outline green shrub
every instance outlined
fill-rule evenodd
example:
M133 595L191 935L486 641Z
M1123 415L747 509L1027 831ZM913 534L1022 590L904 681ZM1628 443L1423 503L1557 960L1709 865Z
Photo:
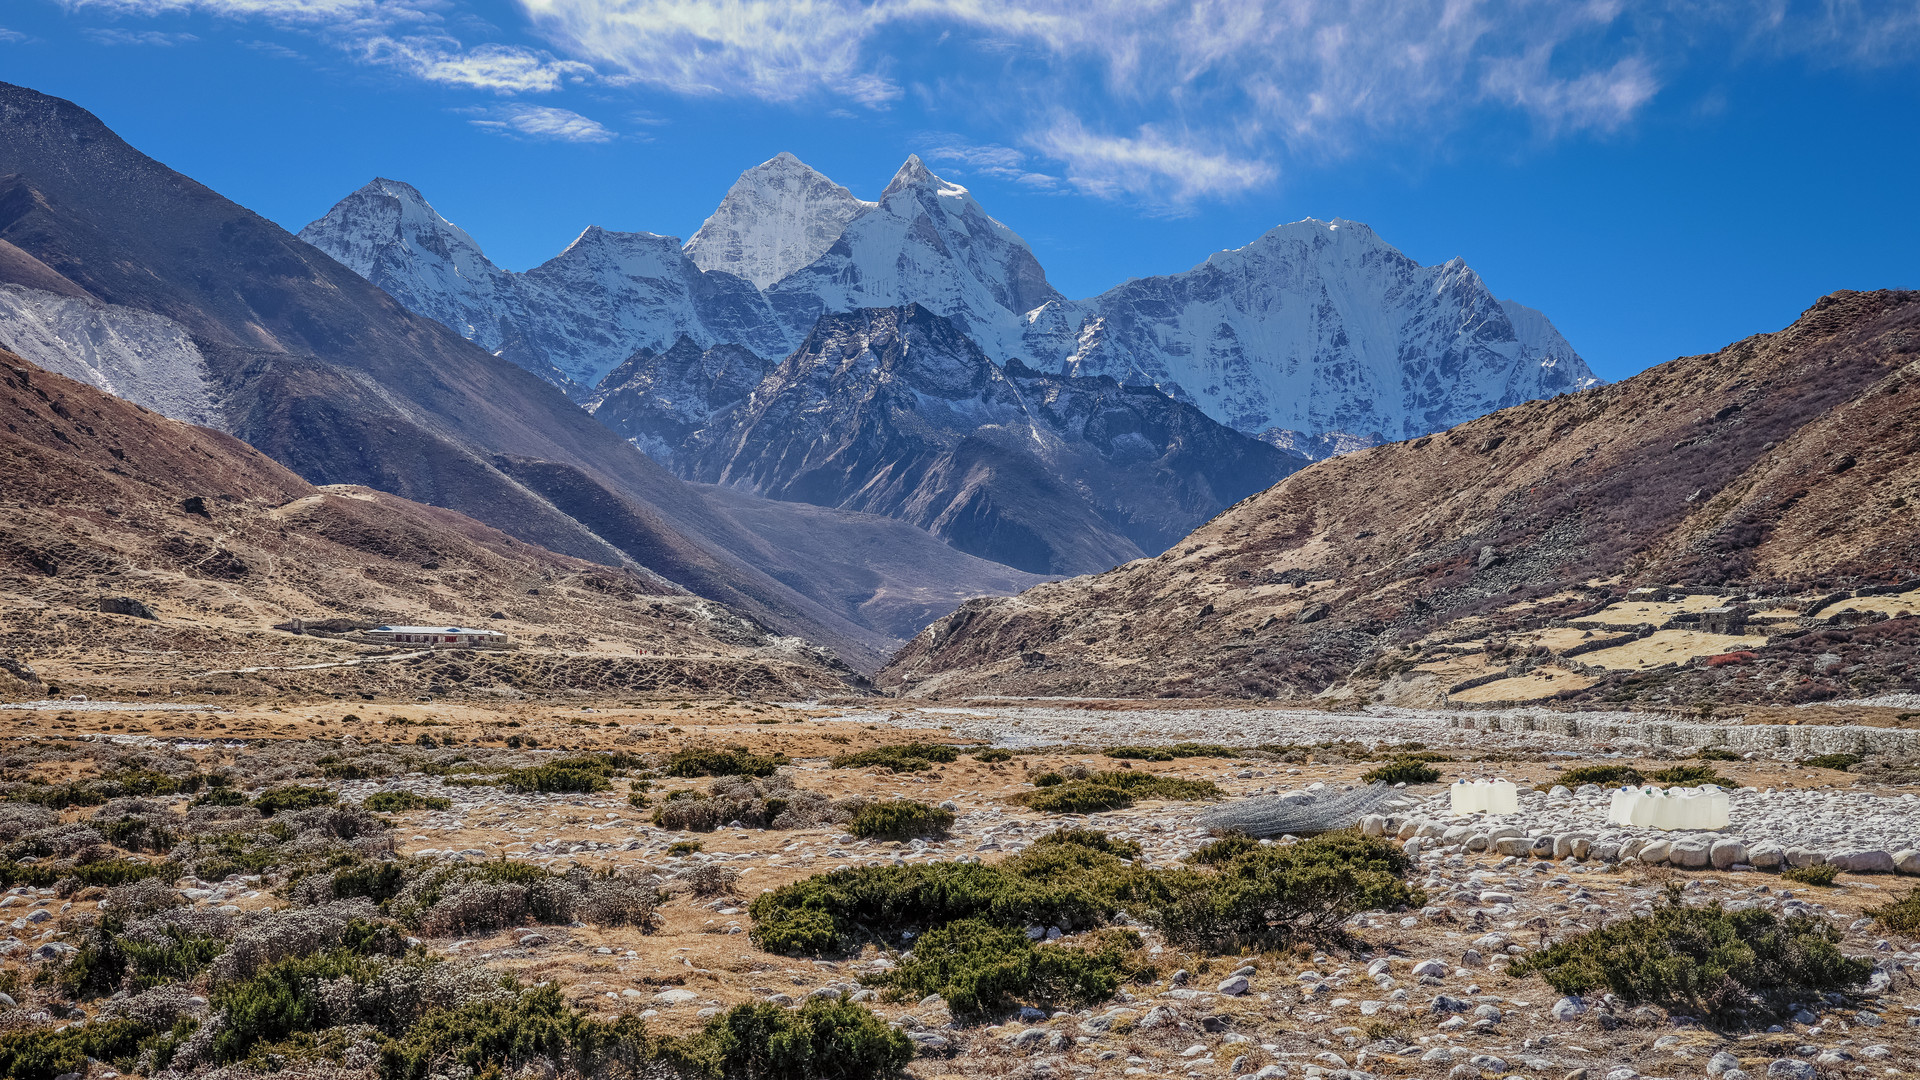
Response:
M189 805L198 806L215 806L224 807L248 805L249 800L239 791L229 787L222 786L209 789L194 798Z
M109 801L109 796L84 783L71 783L59 785L30 784L11 790L6 797L7 801L34 803L56 810L101 805Z
M1116 759L1158 761L1169 761L1182 758L1202 757L1217 758L1235 758L1240 755L1235 748L1222 745L1184 742L1167 746L1123 746L1109 747L1102 751L1105 757Z
M751 940L767 951L797 956L846 951L867 940L897 945L903 932L918 932L960 919L983 918L997 925L1025 927L1036 924L1072 929L1096 926L1113 916L1113 902L1089 890L1087 881L1042 884L996 867L952 861L918 865L850 868L817 875L760 894L749 907L755 924ZM1047 849L1056 853L1068 849L1063 845Z
M1035 944L1022 929L998 926L978 919L961 919L930 930L915 940L910 956L877 982L889 987L889 997L896 1000L939 994L957 1019L975 1020L1007 1013L1027 1004L1051 1010L1054 1006L1085 1006L1108 1000L1127 977L1127 954L1141 944L1138 936L1127 931L1107 932L1090 948Z
M1032 846L1036 848L1052 845L1071 845L1124 859L1136 859L1143 853L1141 845L1132 841L1116 839L1101 831L1083 828L1060 829L1036 839Z
M511 770L499 781L520 791L584 794L608 790L611 786L608 776L605 772L589 769L566 767L556 763L547 763L538 766Z
M254 800L253 804L265 818L285 810L301 810L313 807L335 805L338 801L338 794L332 790L314 787L289 786L270 790Z
M366 863L336 871L331 878L333 899L341 900L365 897L377 903L384 903L395 897L408 882L415 865L408 861L397 860L388 862Z
M170 851L180 839L177 834L144 818L128 815L113 821L94 820L91 824L109 843L130 851L159 853Z
M1425 901L1423 895L1404 881L1412 860L1398 847L1382 839L1347 831L1325 834L1291 845L1246 845L1238 838L1221 842L1230 846L1216 853L1215 870L1175 870L1133 874L1129 894L1121 900L1133 912L1160 930L1171 944L1227 953L1243 948L1279 948L1303 941L1336 941L1347 918L1362 911L1417 907Z
M52 886L60 879L71 877L82 886L115 887L154 877L170 880L180 877L181 867L173 862L142 863L124 859L109 859L62 868L46 862L23 865L15 862L0 862L0 888L25 885L41 888Z
M1578 766L1564 771L1557 778L1556 783L1572 788L1587 784L1593 784L1610 787L1640 786L1646 779L1636 767L1621 764Z
M1865 913L1874 918L1887 930L1911 937L1920 933L1920 888L1916 888L1903 897L1879 907L1867 909Z
M928 770L935 765L954 762L959 756L960 749L950 745L919 742L892 744L837 756L830 761L833 768L855 768L878 766L890 768L897 772L912 772Z
M985 763L998 763L1012 760L1015 756L1012 751L1004 748L989 748L973 752L971 756L974 760Z
M1425 761L1412 756L1401 756L1363 774L1360 779L1365 783L1384 782L1391 784L1421 784L1437 782L1442 774Z
M1043 812L1085 814L1125 808L1142 799L1162 799L1172 801L1188 801L1219 798L1222 792L1214 783L1159 776L1145 771L1115 770L1092 773L1084 779L1064 780L1014 797L1010 800Z
M1688 756L1695 760L1710 761L1738 761L1743 760L1741 755L1732 751L1717 747L1701 747Z
M1646 780L1651 783L1666 786L1696 786L1710 784L1731 788L1739 787L1738 782L1718 775L1712 765L1680 765L1646 773Z
M669 845L667 852L670 856L682 856L694 854L702 850L703 844L696 841L677 841Z
M428 1014L382 1045L380 1067L381 1080L420 1080L454 1071L485 1078L511 1077L538 1058L562 1064L568 1072L586 1076L641 1076L653 1071L644 1067L659 1059L675 1060L675 1047L651 1035L638 1017L626 1016L609 1023L568 1008L557 986L548 985L523 991L508 1000L483 1000Z
M1257 852L1262 846L1258 840L1245 834L1237 833L1221 837L1196 849L1187 861L1201 865L1224 865L1244 856Z
M1806 768L1827 769L1845 772L1855 765L1861 763L1864 759L1861 755L1848 753L1835 753L1815 756L1799 762L1799 767Z
M741 746L722 748L688 748L676 751L670 756L664 771L667 775L685 778L704 776L770 776L781 766L788 764L790 759L782 754L754 754Z
M65 1073L88 1073L88 1058L112 1062L123 1070L132 1070L143 1041L151 1041L154 1033L136 1022L125 1019L69 1026L59 1031L31 1028L0 1035L0 1075L17 1080L54 1080Z
M1781 877L1785 880L1804 885L1826 887L1831 886L1836 879L1839 872L1838 867L1828 862L1801 867L1791 867L1782 871Z
M848 832L860 838L903 841L917 837L945 837L956 819L953 813L928 804L911 800L892 800L870 803L857 810L846 826Z
M688 1061L699 1063L709 1075L730 1080L873 1080L899 1072L913 1057L913 1045L906 1036L860 1005L836 1000L813 999L792 1011L770 1004L745 1004L714 1018L680 1051Z
M442 778L442 782L444 786L463 787L500 786L507 781L505 777L493 776L454 776Z
M442 810L452 809L452 801L444 797L422 795L409 791L382 792L369 796L362 803L367 810L377 812L397 812L423 809Z
M1802 916L1783 920L1761 909L1728 913L1718 905L1694 909L1671 901L1655 912L1582 934L1520 959L1509 968L1510 975L1538 974L1555 990L1569 996L1609 991L1630 1004L1648 1003L1723 1025L1741 1025L1777 1019L1794 1004L1861 984L1872 970L1871 963L1846 958L1837 949L1840 932L1825 920Z

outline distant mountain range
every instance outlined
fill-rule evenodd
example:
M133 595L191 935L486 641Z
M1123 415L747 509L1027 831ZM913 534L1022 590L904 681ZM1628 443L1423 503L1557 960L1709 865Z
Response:
M683 338L701 349L737 345L770 362L790 354L826 314L917 304L949 320L997 364L1018 358L1031 370L1071 376L1108 376L1125 385L1153 387L1242 432L1309 454L1425 434L1512 404L1596 384L1590 369L1542 313L1495 296L1462 260L1423 268L1358 223L1303 221L1278 227L1243 248L1216 254L1186 273L1132 280L1088 300L1069 300L1054 289L1026 242L986 212L965 188L935 176L916 156L902 165L875 202L865 202L787 153L745 172L692 240L589 228L563 253L524 274L501 270L408 184L378 179L345 199L299 234L408 305L584 399L635 352L668 352Z
M996 563L969 557L924 532L869 515L712 495L671 475L542 380L407 307L315 247L133 149L78 105L0 83L0 344L57 373L115 391L150 409L207 422L250 443L313 484L358 484L468 514L524 542L606 565L644 568L782 634L804 636L868 671L928 619L968 596L1012 591L1037 580ZM664 254L684 264L676 242Z
M230 432L315 484L358 484L461 513L563 556L650 572L779 633L807 637L868 672L920 628L961 602L1156 555L1190 530L1315 459L1452 424L1504 405L1593 383L1586 366L1539 312L1498 301L1462 263L1422 268L1352 223L1297 222L1176 276L1135 280L1087 301L1062 297L1026 244L963 189L910 158L871 203L784 154L745 172L693 239L588 228L559 256L523 274L500 268L409 185L378 179L295 236L134 150L77 105L0 83L0 348L158 412Z
M1076 378L1035 371L1014 360L997 366L950 320L914 304L824 315L801 346L777 366L765 364L731 344L702 350L685 337L662 354L645 348L607 377L588 406L601 421L650 451L681 476L793 500L886 515L918 525L963 551L1038 574L1086 573L1158 552L1217 512L1308 464L1304 457L1235 432L1151 387L1126 387L1107 377Z

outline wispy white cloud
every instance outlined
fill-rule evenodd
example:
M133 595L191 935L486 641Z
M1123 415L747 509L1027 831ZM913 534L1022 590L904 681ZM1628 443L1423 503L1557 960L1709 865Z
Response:
M1163 190L1173 202L1182 203L1205 197L1228 196L1270 184L1277 177L1277 168L1267 162L1209 149L1184 136L1174 136L1147 124L1131 135L1118 136L1093 133L1072 115L1063 115L1031 138L1035 146L1044 154L1067 165L1067 180L1082 191L1107 197Z
M428 82L477 88L506 93L547 92L559 89L565 81L579 81L594 74L590 65L575 61L565 61L521 47L489 44L465 50L455 38L418 36L402 38L376 36L359 43L364 57L370 61L399 68Z
M21 32L12 30L4 27L0 27L0 43L18 43L27 41L29 36Z
M1524 0L722 0L516 0L558 50L631 80L686 94L743 96L779 103L819 97L856 107L891 101L907 74L927 62L953 70L960 97L1008 118L1028 150L1060 166L1079 189L1113 196L1149 194L1180 200L1229 195L1273 182L1278 149L1339 147L1380 132L1421 129L1481 106L1518 110L1550 134L1581 129L1610 130L1628 121L1659 88L1657 68L1632 45L1608 42L1628 19L1622 4L1608 0L1563 4ZM1020 159L982 160L950 153L949 157L984 175L1045 180L1051 172Z
M152 30L138 31L114 27L110 28L86 28L81 31L82 35L96 44L111 46L124 46L128 45L165 47L197 41L198 37L189 33L170 33Z
M515 103L479 111L480 115L470 121L474 126L505 135L535 140L592 143L608 142L616 138L616 133L591 119L566 109Z
M954 167L1030 186L1172 202L1225 197L1272 184L1286 163L1385 141L1441 141L1488 113L1516 117L1544 139L1606 134L1629 126L1686 66L1789 56L1837 66L1920 65L1920 1L1901 0L514 0L552 51L472 40L496 35L459 0L59 0L71 9L133 16L189 13L259 21L303 31L356 57L430 82L507 94L553 92L574 81L793 104L852 119L912 98L1006 132L992 147L958 139L938 149Z

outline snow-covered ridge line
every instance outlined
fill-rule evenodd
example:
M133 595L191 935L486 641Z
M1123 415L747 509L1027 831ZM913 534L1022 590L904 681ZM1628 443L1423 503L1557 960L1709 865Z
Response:
M875 202L864 201L787 153L745 171L692 239L588 229L558 257L521 275L500 269L409 185L376 179L300 234L404 303L582 397L641 349L664 353L683 338L702 348L735 344L772 364L801 344L821 316L916 303L952 321L998 363L1019 359L1038 370L1152 386L1245 433L1315 456L1427 433L1530 399L1584 388L1599 381L1544 313L1496 296L1462 259L1423 267L1356 222L1305 220L1277 227L1243 247L1215 253L1183 273L1133 279L1089 300L1069 300L1054 289L1025 241L983 209L966 188L936 176L915 156L902 165Z

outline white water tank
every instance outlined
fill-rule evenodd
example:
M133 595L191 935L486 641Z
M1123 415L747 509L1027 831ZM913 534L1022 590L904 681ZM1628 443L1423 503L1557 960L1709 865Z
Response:
M1509 814L1517 811L1517 791L1512 783L1501 778L1490 782L1484 779L1469 780L1457 780L1450 790L1451 810L1454 815L1466 815L1478 813L1495 814Z

